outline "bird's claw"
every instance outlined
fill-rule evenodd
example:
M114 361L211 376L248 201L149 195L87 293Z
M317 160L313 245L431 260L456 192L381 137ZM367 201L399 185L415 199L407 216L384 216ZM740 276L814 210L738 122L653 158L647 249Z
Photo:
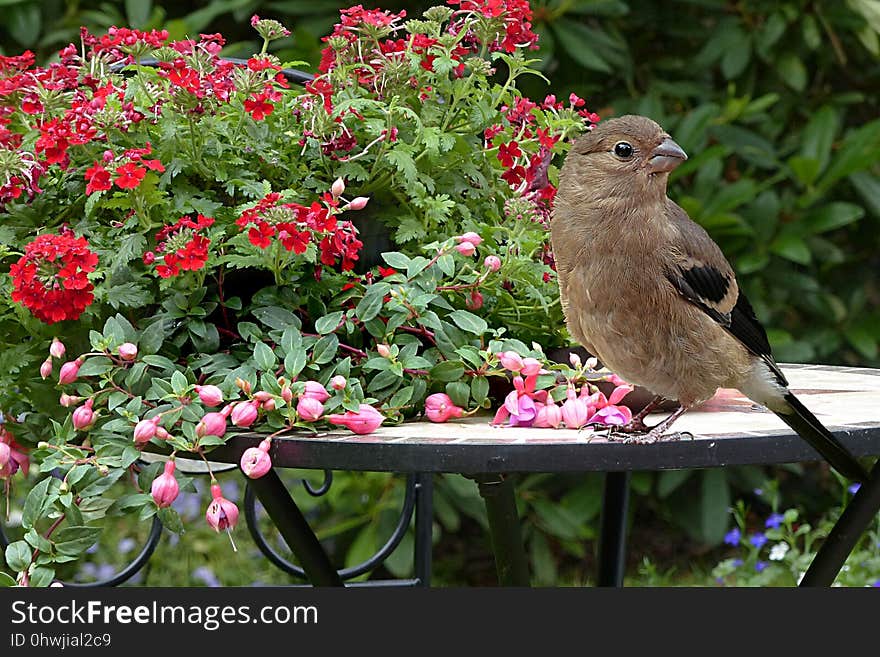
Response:
M649 430L642 435L633 435L637 432L627 428L628 425L609 426L606 438L609 442L618 442L626 444L653 444L661 442L674 442L687 439L694 440L693 434L687 431L664 433L660 431ZM614 435L618 432L624 435Z

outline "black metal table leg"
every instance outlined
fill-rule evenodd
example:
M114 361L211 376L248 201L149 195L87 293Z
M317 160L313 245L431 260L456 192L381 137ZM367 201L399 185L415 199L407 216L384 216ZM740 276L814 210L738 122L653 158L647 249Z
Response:
M630 472L608 472L605 476L602 511L600 521L600 526L597 585L603 587L622 587L624 578L627 518L630 476Z
M274 469L272 469L262 477L250 481L249 483L271 519L301 564L310 582L317 586L344 586L343 582L305 518Z
M880 509L880 459L871 470L870 480L862 485L845 509L820 548L801 581L800 587L826 587L832 584L861 536L873 521Z
M502 474L482 474L474 477L486 506L492 546L495 558L499 584L503 586L530 586L529 570L515 501L513 485L510 479Z
M418 580L420 585L426 587L430 586L432 563L433 511L433 475L429 473L421 473L416 476L416 495L414 557L415 565L415 576Z

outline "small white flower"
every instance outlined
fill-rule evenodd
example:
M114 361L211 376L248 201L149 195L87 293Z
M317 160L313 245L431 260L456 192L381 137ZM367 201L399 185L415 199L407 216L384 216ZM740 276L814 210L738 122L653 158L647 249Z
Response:
M769 555L769 559L772 561L782 561L789 550L789 545L784 542L779 542L772 546Z

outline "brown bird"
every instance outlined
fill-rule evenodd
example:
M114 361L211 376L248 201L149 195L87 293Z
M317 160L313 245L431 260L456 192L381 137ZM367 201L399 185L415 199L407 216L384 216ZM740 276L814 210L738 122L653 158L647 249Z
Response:
M684 411L712 397L719 387L734 388L773 411L843 475L861 481L868 479L865 469L788 389L788 382L772 356L767 335L738 284L733 270L718 246L701 226L692 221L683 209L667 197L668 174L688 158L685 153L657 123L643 116L626 116L604 121L574 143L563 166L551 224L551 239L556 261L562 304L570 334L615 373L663 398L677 400L681 407L652 429L644 439L658 441ZM647 429L641 422L648 408L634 419L636 429Z

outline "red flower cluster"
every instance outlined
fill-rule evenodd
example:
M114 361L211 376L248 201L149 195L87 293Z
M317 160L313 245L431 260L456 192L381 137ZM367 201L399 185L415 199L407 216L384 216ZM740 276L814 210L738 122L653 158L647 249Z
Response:
M143 262L148 265L154 264L157 260L156 253L161 254L162 262L155 267L157 274L162 278L170 278L177 275L182 271L196 271L204 267L208 258L208 248L211 243L210 239L199 233L214 224L215 219L198 214L195 221L186 216L180 218L176 223L165 227L156 234L158 244L155 252L148 252L143 255Z
M99 38L83 33L83 40L86 46L93 48L95 53L110 53L114 58L119 59L131 54L140 46L152 49L159 48L166 44L169 34L167 30L152 30L148 32L122 27L111 26L106 33Z
M97 161L85 172L86 188L86 195L94 192L110 190L114 183L120 189L126 190L138 187L146 175L148 169L161 173L166 169L158 159L150 159L143 157L151 153L151 146L148 142L144 148L138 149L128 149L118 158L110 151L105 151L102 164Z
M71 232L40 235L25 247L25 254L10 269L13 285L12 300L21 303L31 311L34 316L46 323L50 324L63 320L79 318L82 313L93 301L93 286L88 279L88 274L94 270L98 262L98 256L89 249L89 245L85 238L75 238Z
M538 48L538 35L531 30L532 11L528 0L448 0L447 4L460 7L463 12L475 12L487 18L499 19L503 21L504 34L488 45L490 51L503 50L511 54L518 48L528 48L534 50ZM451 24L450 28L453 33L459 33L466 25L466 16L460 16L458 20ZM479 49L480 44L475 43L475 38L466 38L465 40L473 43L475 49Z
M336 221L338 200L327 194L322 195L321 202L315 201L309 206L292 203L280 203L281 195L274 191L261 199L255 206L244 211L236 222L241 229L248 228L248 239L254 245L262 249L269 248L273 237L277 239L286 250L299 254L304 254L310 243L317 243L322 265L333 266L341 258L343 271L352 269L363 243L357 238L357 230L350 221Z

